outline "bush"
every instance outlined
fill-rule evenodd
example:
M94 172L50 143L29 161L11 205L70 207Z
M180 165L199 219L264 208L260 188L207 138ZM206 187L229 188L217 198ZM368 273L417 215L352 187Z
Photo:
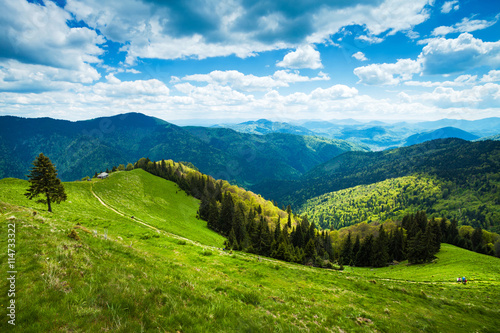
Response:
M207 256L211 256L213 253L209 250L203 250L201 253L202 255Z
M72 238L78 241L79 239L80 241L80 238L77 232L75 231L77 230L72 229L70 233L68 235L69 238Z

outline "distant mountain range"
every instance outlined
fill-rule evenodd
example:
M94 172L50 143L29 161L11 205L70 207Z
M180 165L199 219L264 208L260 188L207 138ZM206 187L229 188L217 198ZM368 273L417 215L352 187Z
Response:
M180 127L156 118L137 113L130 113L121 115L74 122L44 118L29 119L10 116L0 116L0 178L10 177L25 178L33 160L41 152L50 157L58 169L60 177L64 180L75 180L118 165L136 161L142 157L148 157L152 160L168 159L191 162L203 172L217 178L228 180L244 185L257 183L265 179L295 179L316 166L344 152L354 150L367 150L359 145L345 141L308 136L300 136L282 133L273 133L262 135L240 133L227 128Z
M406 146L417 144L436 139L453 138L457 138L469 141L477 140L480 137L470 133L454 127L445 127L436 130L423 133L415 134L407 138L404 144Z
M431 140L441 138L455 137L467 140L473 140L484 137L498 135L500 131L500 118L487 118L475 121L446 119L435 121L411 123L407 122L391 123L386 123L379 121L373 121L364 123L351 119L324 121L280 122L274 122L264 119L236 124L225 124L215 125L215 127L227 127L243 133L262 134L267 134L272 132L297 134L302 135L316 135L354 142L367 147L375 151L398 147L406 146Z
M264 135L264 134L277 133L282 133L300 135L317 135L317 133L306 128L301 126L294 125L284 122L274 122L269 120L263 119L255 121L249 121L238 124L215 125L211 127L220 128L218 127L230 128L236 131L244 133Z

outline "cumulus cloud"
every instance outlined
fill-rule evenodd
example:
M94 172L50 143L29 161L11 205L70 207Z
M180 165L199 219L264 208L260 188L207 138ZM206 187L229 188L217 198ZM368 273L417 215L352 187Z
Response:
M278 67L293 68L297 69L300 68L305 68L316 69L324 67L321 62L320 55L319 51L315 50L311 45L304 45L296 49L296 51L289 52L281 61L276 64Z
M357 52L352 55L352 57L360 61L366 61L368 60L364 53L360 51Z
M441 108L465 107L482 109L483 108L490 108L494 105L498 105L500 101L500 85L492 83L487 83L483 85L477 85L471 88L459 90L449 87L437 87L431 92L411 96L411 101L416 100L434 105Z
M459 9L459 2L458 0L454 0L452 1L446 1L443 5L441 9L441 13L445 13L446 14L452 12L450 11L455 11Z
M101 82L97 83L91 87L91 91L97 95L101 96L112 97L148 96L169 96L169 88L162 82L156 79L128 81L121 81L112 74L106 75L107 82Z
M354 74L360 79L358 83L363 83L369 85L396 85L402 80L410 80L414 74L421 72L421 66L420 62L409 59L399 59L396 63L392 64L388 63L378 64L373 64L366 66L354 68Z
M175 2L127 0L111 0L104 2L97 0L68 0L65 9L94 29L98 29L107 39L124 44L123 51L127 52L127 62L132 65L140 58L176 59L193 57L200 59L234 54L243 58L251 56L264 51L293 48L299 45L323 43L345 26L354 24L365 27L371 43L380 40L379 34L386 32L393 34L399 31L409 31L416 25L426 20L429 16L427 6L430 0L414 0L410 6L405 0L356 0L345 2L299 0L294 2L261 0L253 1L244 0L212 1L204 1L200 0Z
M472 32L478 30L482 30L487 28L497 23L498 19L498 14L494 20L490 21L484 20L471 20L468 18L463 18L462 21L452 26L441 26L437 27L432 31L432 35L437 36L444 36L451 33L464 32Z
M384 40L385 39L374 36L371 36L361 35L362 36L358 36L355 38L366 42L372 44L377 44L383 42Z
M315 89L311 94L311 98L333 100L343 98L351 98L359 94L357 88L353 88L343 85L335 85L326 89L320 88Z
M279 87L288 87L290 83L327 80L331 79L327 74L320 72L318 76L314 77L303 76L298 72L292 72L288 70L282 70L276 71L273 75L263 76L256 76L251 74L247 75L235 70L221 71L217 70L206 74L196 74L183 77L182 80L187 81L206 82L211 84L228 85L235 89L243 91L254 91L267 90ZM181 80L177 78L170 82L177 82Z
M22 63L16 60L4 60L0 62L0 91L6 91L29 92L39 93L44 91L57 90L66 90L75 88L80 84L92 83L100 78L100 74L91 66L85 66L79 70L66 69L34 64L28 64Z
M483 75L482 79L480 80L483 82L499 82L500 80L500 70L490 70L488 73L488 74Z
M448 74L455 73L485 65L496 67L500 65L500 41L494 42L484 42L480 39L474 38L470 33L463 33L454 39L437 38L430 41L422 50L419 59L422 62L424 74Z
M477 75L461 75L452 81L446 81L442 82L438 81L437 82L425 81L407 81L403 83L409 86L432 87L444 86L451 87L458 87L470 85L477 83Z
M70 28L66 22L72 19L70 14L50 1L46 1L44 6L20 0L21 1L1 1L2 7L0 14L0 52L1 66L5 68L2 73L3 77L11 77L20 82L25 81L27 86L36 81L51 80L90 83L101 77L92 65L100 62L99 56L104 52L100 46L105 40L94 31L87 28ZM26 64L23 68L18 64ZM51 85L46 83L45 87Z

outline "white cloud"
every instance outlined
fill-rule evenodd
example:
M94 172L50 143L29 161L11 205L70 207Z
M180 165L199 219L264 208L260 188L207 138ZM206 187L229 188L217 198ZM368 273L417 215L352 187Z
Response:
M330 40L330 36L338 32L342 27L350 25L359 25L366 28L367 36L361 37L372 43L381 41L381 37L374 37L386 32L390 35L399 31L410 32L413 27L429 19L428 5L431 0L413 0L410 5L406 0L392 0L376 1L356 0L345 2L317 1L295 1L292 5L263 1L242 2L234 0L206 2L207 1L165 2L156 1L146 2L131 0L111 0L104 2L97 0L68 0L65 8L79 20L85 21L92 29L97 29L108 39L124 44L123 51L127 52L127 64L135 64L138 58L175 59L180 58L194 58L201 59L209 57L235 55L242 58L249 57L265 51L294 48L300 45L324 43ZM318 61L306 66L320 68L321 63ZM301 66L297 64L292 69Z
M439 87L437 86L445 87L443 86L452 87L459 87L463 86L472 85L477 82L477 75L459 75L455 80L451 81L446 81L442 82L438 81L437 82L425 81L407 81L403 83L409 86L432 87Z
M286 55L285 55L284 59L276 64L278 67L293 68L297 69L300 68L305 68L316 69L324 67L322 66L320 58L320 53L316 50L310 45L303 45L296 49L296 51L290 52Z
M500 101L500 85L492 83L487 83L483 85L477 85L467 89L455 90L454 88L441 86L436 88L431 92L414 95L410 97L411 101L417 101L433 105L440 108L450 108L459 107L483 109L497 105Z
M373 64L366 66L354 68L354 74L360 79L358 83L363 83L369 85L396 85L402 80L410 80L414 74L421 72L421 64L417 61L409 59L400 59L394 64L385 63L381 64Z
M479 67L484 65L496 67L500 65L500 41L494 42L484 42L480 39L476 39L470 33L462 33L455 39L436 38L432 40L423 48L419 58L423 66L423 70L425 74L448 74L460 72L469 69Z
M482 76L481 82L499 82L500 80L500 70L490 70L487 74Z
M370 36L360 35L362 36L357 36L356 39L362 40L371 44L377 44L383 42L384 40L385 39L374 36Z
M360 61L366 61L368 60L364 53L360 51L357 52L352 55L352 57Z
M323 99L334 100L338 99L351 98L359 94L357 88L353 88L343 85L335 85L326 89L320 88L315 89L311 94L311 97L317 99Z
M91 64L101 63L99 56L104 53L100 46L105 40L94 31L87 28L69 28L66 21L71 20L71 15L50 1L46 1L44 6L20 0L18 1L1 1L2 7L0 14L0 56L3 60L0 64L3 68L3 77L9 76L18 82L10 84L22 86L22 82L26 82L26 89L34 82L38 81L48 89L51 84L43 81L45 80L91 83L101 77Z
M446 14L451 12L452 11L457 11L459 8L460 7L459 2L458 0L455 0L451 1L446 1L443 5L441 9L441 13L445 13Z
M29 64L25 64L15 60L5 60L0 62L0 91L40 92L51 90L64 90L71 89L81 83L85 84L94 82L100 78L100 74L91 66L84 66L78 71L68 69L52 67L43 65Z
M169 95L169 88L162 82L156 79L147 80L121 81L112 74L106 75L107 82L100 82L88 88L95 95L104 97L121 98L133 98L137 97L141 98L160 97L165 97Z
M268 90L279 87L288 87L291 83L315 81L326 80L330 79L328 75L322 72L316 77L301 76L298 71L292 72L288 70L281 70L277 71L272 75L259 77L251 74L247 75L235 70L222 71L218 71L213 71L208 74L196 74L183 77L182 80L187 81L206 82L210 84L223 85L228 85L235 89L243 91L257 91ZM177 82L177 78L170 82Z
M467 18L463 18L462 21L452 26L441 26L437 27L432 31L432 35L437 36L444 36L451 33L464 32L472 32L478 30L482 30L487 28L497 23L498 19L498 14L494 21L480 20L471 20Z

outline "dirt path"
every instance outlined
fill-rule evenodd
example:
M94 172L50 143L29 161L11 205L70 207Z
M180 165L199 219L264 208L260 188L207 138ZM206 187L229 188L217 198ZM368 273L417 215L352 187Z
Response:
M91 189L91 193L92 193L94 197L96 197L101 204L107 208L120 215L124 217L127 217L124 213L120 212L112 207L111 207L104 202L99 196L97 196L93 190L93 185L92 183ZM134 221L152 229L159 232L160 230L144 222L143 222L136 218L133 218Z

